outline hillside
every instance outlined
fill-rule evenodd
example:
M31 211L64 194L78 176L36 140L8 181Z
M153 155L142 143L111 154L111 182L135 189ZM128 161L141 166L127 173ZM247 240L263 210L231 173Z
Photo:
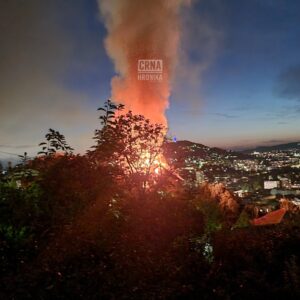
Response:
M255 151L260 152L276 151L291 150L295 149L300 150L300 142L291 142L293 143L288 143L276 145L270 146L259 146L255 148L242 151L244 153L250 153Z
M248 158L248 155L240 152L228 151L220 148L214 147L209 147L205 145L185 140L174 142L165 144L165 149L167 157L172 157L176 156L177 158L181 157L182 158L190 158L194 157L200 159L206 159L220 157L227 157L229 156L242 159Z

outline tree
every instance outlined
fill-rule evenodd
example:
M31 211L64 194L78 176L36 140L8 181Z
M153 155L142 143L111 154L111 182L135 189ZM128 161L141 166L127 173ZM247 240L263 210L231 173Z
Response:
M98 111L102 111L104 113L98 117L101 121L101 125L106 126L113 125L113 120L115 117L115 113L116 111L120 111L124 109L124 105L122 104L117 104L113 103L109 98L104 104L104 107L102 107L98 108ZM96 134L98 131L99 130L96 130Z
M120 111L125 107L122 105L117 105L109 100L105 102L104 108L99 108L103 113L99 118L101 119L102 129L96 130L94 139L98 142L93 148L95 149L91 153L97 162L102 161L103 163L118 167L124 175L136 181L142 181L144 186L148 182L151 176L161 167L160 158L162 151L162 145L166 129L161 125L152 123L142 115L136 115L129 111L116 117L116 112Z
M19 156L21 161L19 165L18 163L18 166L25 166L29 160L29 158L27 152L26 153L25 151L23 155L17 155Z
M240 206L237 198L221 183L211 184L206 183L201 186L200 191L201 198L206 199L207 201L216 203L218 209L221 214L224 223L231 223L236 220L237 215L238 216Z
M74 149L68 145L65 139L65 136L58 131L56 131L50 128L48 133L45 135L46 141L47 142L41 142L38 146L42 146L42 150L37 153L40 154L47 156L53 156L58 152L56 151L60 151L67 155L72 154Z

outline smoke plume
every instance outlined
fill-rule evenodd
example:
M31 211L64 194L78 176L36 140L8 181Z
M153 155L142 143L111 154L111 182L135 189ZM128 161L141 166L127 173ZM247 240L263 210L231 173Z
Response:
M170 95L172 75L178 58L178 48L181 32L179 15L181 7L189 2L188 0L170 0L166 1L156 0L145 1L135 0L99 0L99 7L107 29L108 35L105 41L105 46L108 54L114 63L117 74L111 81L111 85L112 89L111 96L113 100L125 104L126 108L138 114L143 114L153 122L167 124L165 115L165 111L168 107L168 99ZM162 81L158 81L138 80L138 70L137 65L139 59L161 59L163 62Z

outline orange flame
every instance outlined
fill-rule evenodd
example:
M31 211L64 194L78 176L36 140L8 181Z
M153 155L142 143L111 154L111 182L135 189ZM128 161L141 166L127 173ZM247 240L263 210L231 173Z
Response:
M162 174L162 170L166 168L167 166L166 160L165 159L162 154L159 154L152 162L151 159L151 155L149 152L145 152L147 153L142 154L140 160L140 164L141 171L146 173L149 170L151 174L161 175Z

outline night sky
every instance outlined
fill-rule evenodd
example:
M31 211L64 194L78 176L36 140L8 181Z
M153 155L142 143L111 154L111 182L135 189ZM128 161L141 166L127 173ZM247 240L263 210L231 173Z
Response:
M180 45L180 58L172 85L172 93L167 113L170 134L180 139L186 139L212 146L235 149L300 140L300 2L292 0L208 0L193 2L181 11L182 37ZM93 144L93 130L99 126L97 109L110 95L110 81L115 73L113 64L107 55L103 43L107 31L100 17L97 0L9 0L0 0L0 29L1 33L0 60L0 150L6 152L35 154L37 145L50 127L61 131L76 150L83 153Z

